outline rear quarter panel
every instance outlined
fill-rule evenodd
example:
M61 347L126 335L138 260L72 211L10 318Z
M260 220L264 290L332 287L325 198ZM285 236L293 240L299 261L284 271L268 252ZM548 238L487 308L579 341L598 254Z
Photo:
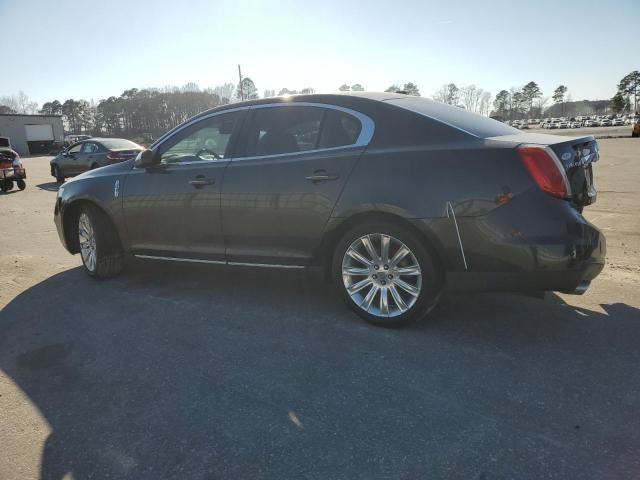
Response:
M471 139L453 144L437 144L398 148L386 148L380 147L368 149L357 164L334 210L334 217L346 217L361 211L380 211L399 215L407 219L440 218L446 217L446 202L451 202L457 217L484 215L500 205L500 200L505 195L515 196L532 187L532 182L519 160L513 144L499 145L495 142L478 139Z

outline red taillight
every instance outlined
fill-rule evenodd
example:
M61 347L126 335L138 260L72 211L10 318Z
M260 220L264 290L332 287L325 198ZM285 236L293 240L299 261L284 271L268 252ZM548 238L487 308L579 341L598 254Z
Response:
M107 159L110 161L120 161L125 160L129 157L128 156L117 152L109 152L111 153L107 154Z
M559 164L555 161L550 152L544 147L532 146L525 146L518 149L519 154L525 166L538 186L545 192L556 197L565 198L569 196L567 182Z

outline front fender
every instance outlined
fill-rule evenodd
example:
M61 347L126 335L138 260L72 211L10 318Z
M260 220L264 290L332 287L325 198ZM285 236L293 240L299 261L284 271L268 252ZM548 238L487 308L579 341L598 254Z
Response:
M123 245L126 245L126 231L124 227L124 220L121 195L124 178L124 174L110 174L106 175L79 176L61 186L56 201L54 217L60 238L66 249L73 253L77 253L77 248L73 239L69 237L70 233L69 223L82 202L90 202L102 210L112 223Z

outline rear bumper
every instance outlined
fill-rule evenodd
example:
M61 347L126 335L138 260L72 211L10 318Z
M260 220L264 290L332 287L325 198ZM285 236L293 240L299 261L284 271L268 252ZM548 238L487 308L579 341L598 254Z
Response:
M479 217L462 217L457 220L463 247L461 251L452 217L435 220L416 220L416 226L434 232L440 244L440 253L447 271L445 289L453 291L557 291L580 294L603 269L606 255L606 240L602 232L589 222L567 202L549 197L536 198L534 203L526 194L520 199L514 199L511 203L492 210L489 214ZM468 267L464 270L463 251Z

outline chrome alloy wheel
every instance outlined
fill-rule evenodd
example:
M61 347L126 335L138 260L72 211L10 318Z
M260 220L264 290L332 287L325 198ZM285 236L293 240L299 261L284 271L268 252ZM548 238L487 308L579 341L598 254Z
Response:
M96 246L95 233L89 217L86 213L82 212L79 218L78 232L81 255L85 265L89 271L94 272L96 268Z
M371 315L382 317L395 317L408 311L416 302L421 291L422 273L417 258L405 244L390 235L375 233L360 237L351 244L344 255L342 263L342 276L344 287L354 303Z

